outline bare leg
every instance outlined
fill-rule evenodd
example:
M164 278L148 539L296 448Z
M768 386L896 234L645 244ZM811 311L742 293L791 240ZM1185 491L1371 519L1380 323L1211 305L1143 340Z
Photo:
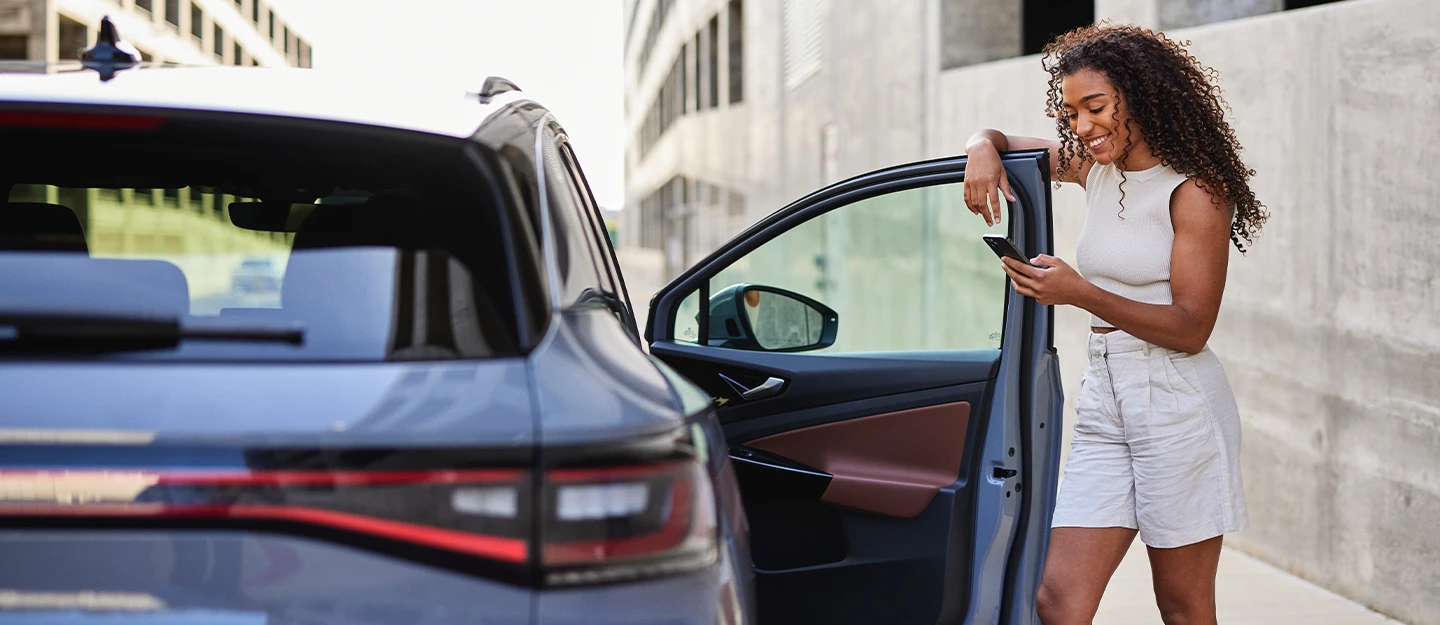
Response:
M1215 593L1216 576L1223 537L1218 536L1202 542L1171 549L1148 548L1153 575L1154 590L1163 621L1167 625L1217 625Z
M1092 621L1109 580L1123 558L1138 531L1126 528L1089 528L1062 527L1052 529L1045 567L1037 597L1037 611L1043 625L1089 625Z

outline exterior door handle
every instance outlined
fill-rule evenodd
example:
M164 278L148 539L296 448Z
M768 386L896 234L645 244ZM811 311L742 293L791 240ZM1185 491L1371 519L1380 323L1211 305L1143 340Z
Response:
M779 394L784 385L785 381L777 377L770 377L760 384L752 388L748 388L723 373L718 376L739 393L744 400L751 401L770 397Z

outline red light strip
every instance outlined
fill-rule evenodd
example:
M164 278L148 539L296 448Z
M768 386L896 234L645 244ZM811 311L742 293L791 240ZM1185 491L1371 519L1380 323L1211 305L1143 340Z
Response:
M0 111L0 126L10 127L89 130L121 130L142 131L158 129L166 123L166 117L140 115L77 113L42 111Z
M54 470L0 470L0 482L11 479L33 479L42 477L72 479L156 478L158 484L179 485L209 485L224 486L247 485L265 486L302 485L363 485L488 483L519 481L525 474L524 470L514 469L404 471L359 472L355 471L324 472L312 471L186 471L73 470L58 469Z
M515 563L524 563L528 556L528 545L526 540L482 535L441 529L344 513L302 507L239 505L231 506L209 505L122 504L80 505L76 506L13 504L0 506L0 516L59 516L242 519L298 522L386 538Z
M687 468L691 464L684 462L672 462L668 463L649 465L594 468L550 469L546 474L547 480L553 483L560 482L595 482L607 480L640 477L647 477L677 472Z
M688 537L692 526L693 492L690 478L682 477L674 481L669 514L660 530L650 534L632 537L544 544L544 564L552 566L601 563L611 560L644 555L653 555L678 546Z

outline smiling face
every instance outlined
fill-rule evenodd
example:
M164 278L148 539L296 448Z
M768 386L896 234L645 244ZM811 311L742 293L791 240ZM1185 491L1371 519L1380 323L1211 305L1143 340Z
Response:
M1141 132L1130 116L1115 87L1101 72L1086 67L1065 76L1061 84L1062 98L1070 129L1088 149L1096 164L1107 165L1113 163L1127 152L1125 169L1144 169L1158 161L1151 153Z

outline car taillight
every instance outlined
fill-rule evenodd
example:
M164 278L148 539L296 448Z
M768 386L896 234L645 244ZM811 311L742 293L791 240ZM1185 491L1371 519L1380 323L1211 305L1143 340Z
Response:
M529 472L513 469L488 470L376 471L220 471L216 472L71 470L0 471L0 517L35 517L85 519L227 522L239 526L263 522L268 527L306 527L347 536L416 546L519 565L529 561L529 518L519 512L529 505Z
M713 492L705 467L689 460L663 464L621 467L552 469L546 472L541 491L540 561L546 585L571 585L626 580L694 570L715 561L717 545Z
M422 547L452 569L478 572L495 568L453 561L456 555L499 564L496 574L516 582L536 580L545 585L571 585L626 580L689 571L715 562L716 532L712 489L704 466L690 460L670 463L615 467L553 469L542 472L536 497L534 473L520 469L391 471L330 471L0 470L0 518L40 524L96 522L131 527L203 525L302 533L416 557L413 547Z

